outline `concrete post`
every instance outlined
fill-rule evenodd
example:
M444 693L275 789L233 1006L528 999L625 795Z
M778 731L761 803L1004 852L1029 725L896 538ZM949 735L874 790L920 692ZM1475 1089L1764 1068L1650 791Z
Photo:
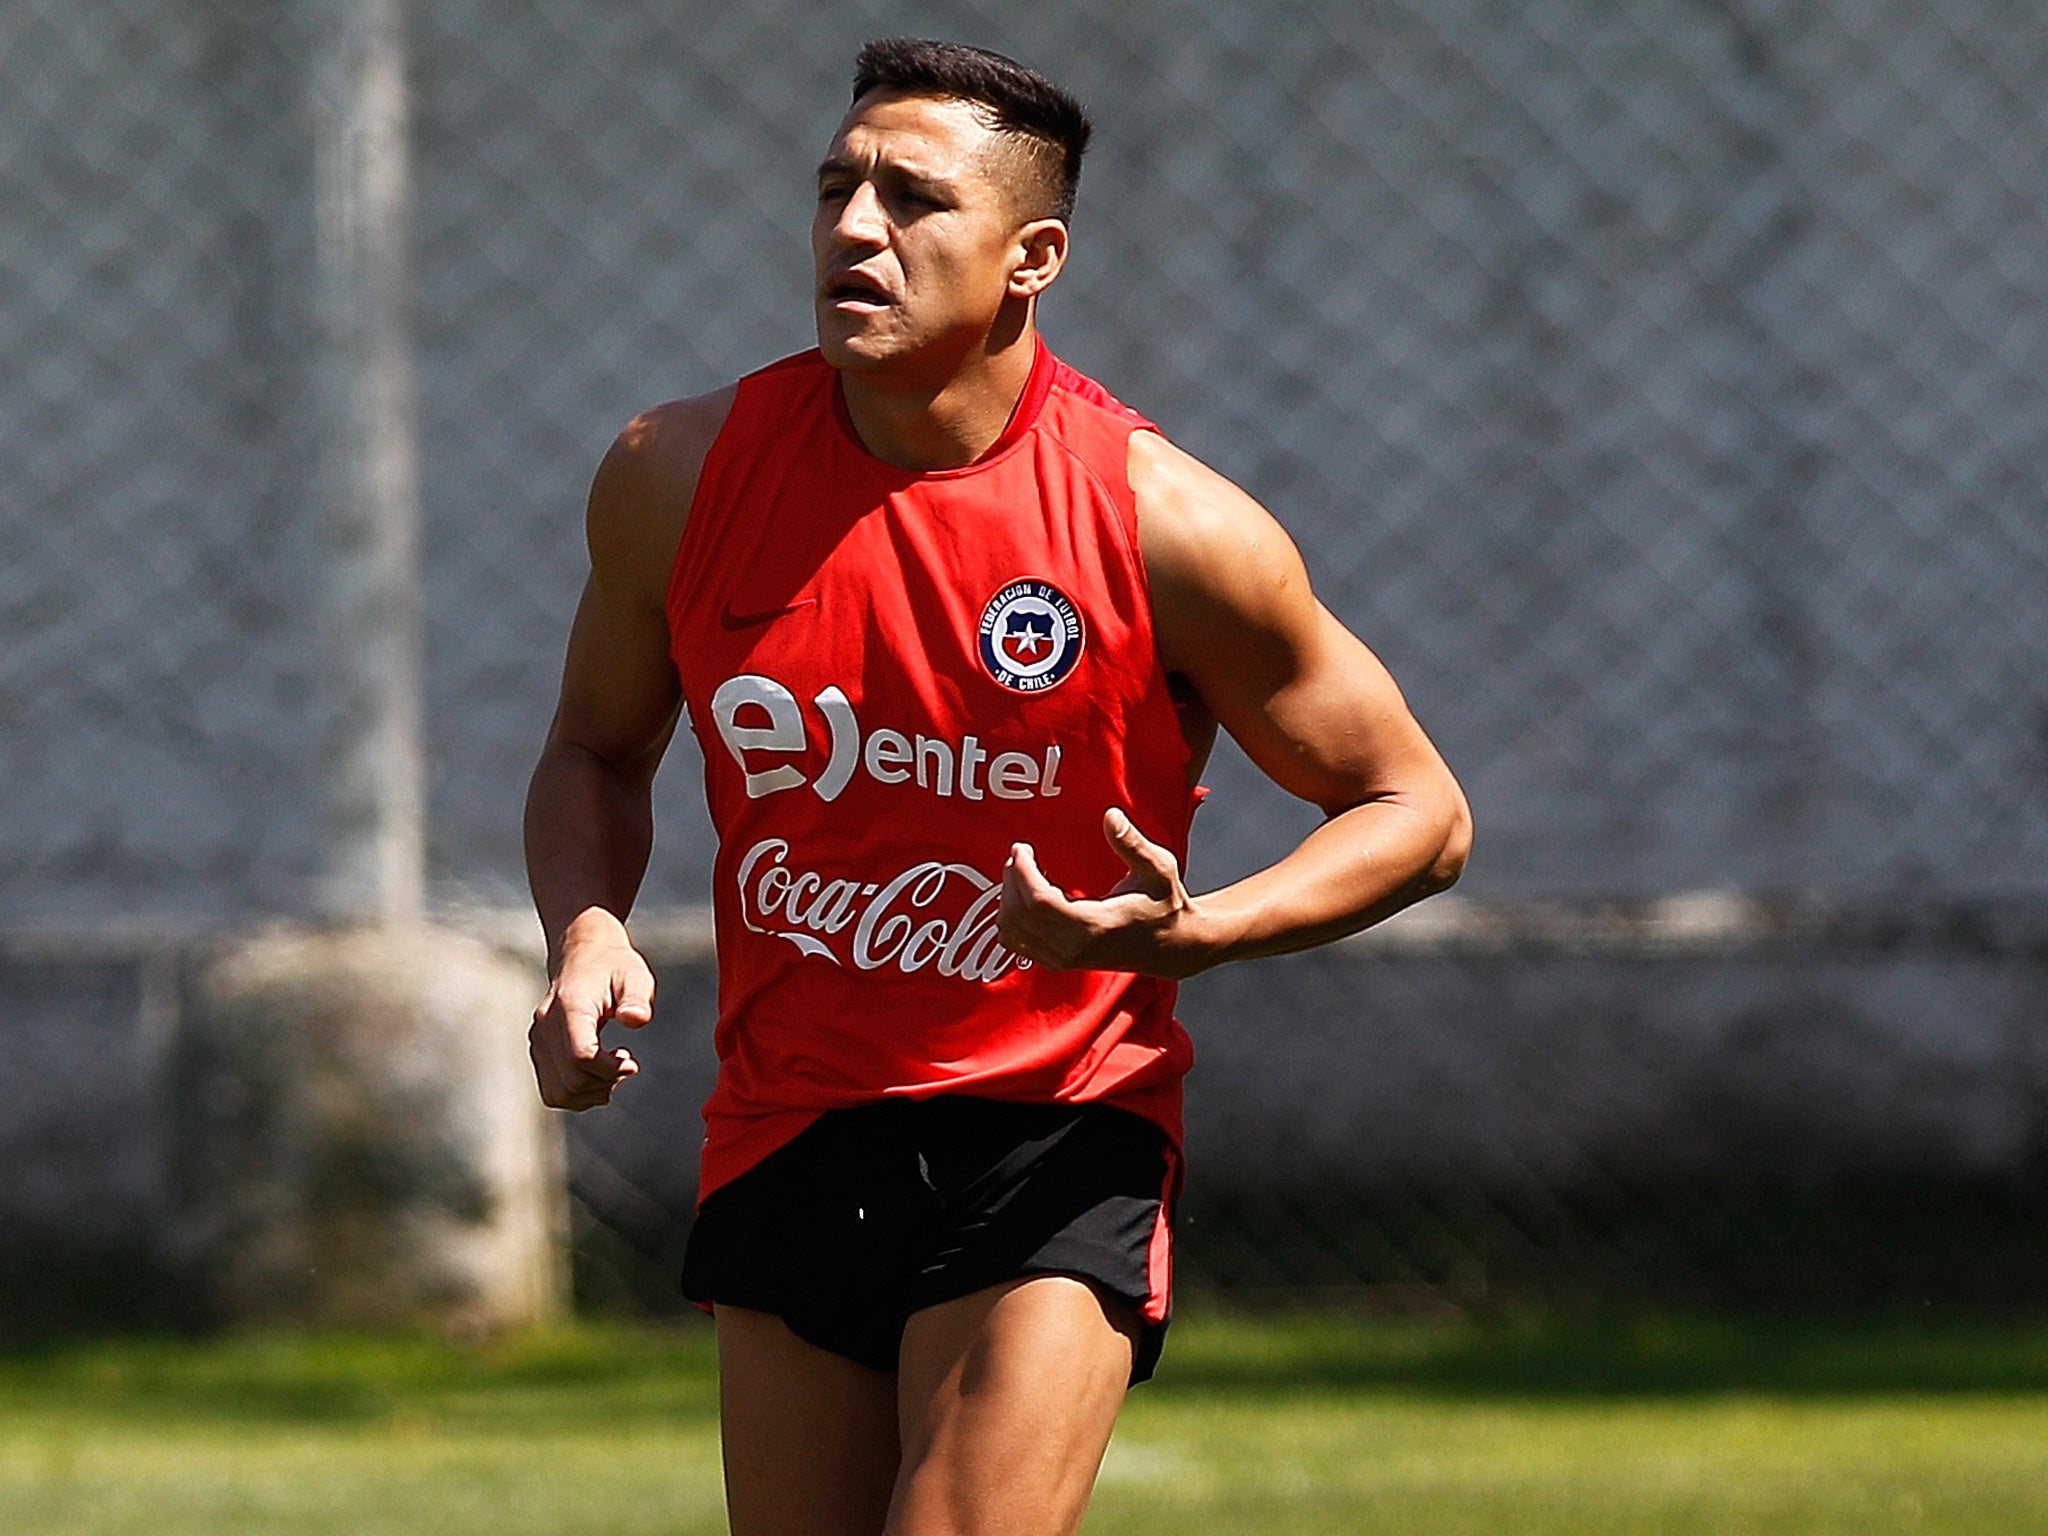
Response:
M422 674L417 416L409 250L410 186L404 0L322 0L323 23L313 77L322 438L319 469L325 536L320 668L326 685L324 908L342 920L400 922L417 919L423 907Z
M522 1025L538 990L538 968L447 929L362 927L328 930L282 927L235 939L192 965L171 1084L180 1122L175 1147L183 1265L194 1280L194 1311L215 1321L488 1330L528 1323L558 1312L566 1297L564 1184L558 1127L533 1090Z
M255 932L221 946L196 972L182 1016L175 1085L180 1203L178 1254L195 1278L196 1310L221 1321L505 1327L547 1315L566 1299L559 1127L539 1105L525 1057L525 1027L543 982L536 970L423 920L422 668L416 380L412 330L404 0L313 0L323 9L313 72L322 425L319 467L324 537L320 646L325 699L323 927Z

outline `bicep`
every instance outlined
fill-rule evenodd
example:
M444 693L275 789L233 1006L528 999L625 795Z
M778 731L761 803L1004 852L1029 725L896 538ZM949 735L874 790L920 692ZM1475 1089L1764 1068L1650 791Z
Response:
M1291 793L1333 813L1370 800L1406 795L1441 772L1440 759L1415 720L1389 672L1373 653L1317 602L1297 630L1278 642L1270 635L1242 634L1239 654L1267 653L1265 666L1213 667L1194 682L1225 729L1262 771Z
M1261 770L1285 790L1332 813L1375 799L1401 795L1435 782L1446 770L1379 658L1316 600L1300 552L1269 512L1221 476L1163 445L1152 453L1149 498L1140 490L1140 514L1159 642L1167 667L1183 676L1216 719Z

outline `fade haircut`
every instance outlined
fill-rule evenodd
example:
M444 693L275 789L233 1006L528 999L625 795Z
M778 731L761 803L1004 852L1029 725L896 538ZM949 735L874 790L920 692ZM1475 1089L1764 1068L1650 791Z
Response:
M860 51L855 64L852 98L855 104L875 89L962 101L978 108L994 131L1013 144L1039 192L1033 216L1071 220L1084 153L1093 128L1081 103L1052 81L1005 56L987 50L946 41L911 38L870 40Z

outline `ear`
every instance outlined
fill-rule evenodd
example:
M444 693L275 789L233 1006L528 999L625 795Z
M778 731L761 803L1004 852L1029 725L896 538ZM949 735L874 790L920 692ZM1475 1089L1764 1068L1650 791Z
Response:
M1054 217L1030 221L1020 229L1017 236L1018 260L1009 277L1008 294L1022 298L1033 298L1049 287L1062 270L1067 255L1069 235L1065 222Z

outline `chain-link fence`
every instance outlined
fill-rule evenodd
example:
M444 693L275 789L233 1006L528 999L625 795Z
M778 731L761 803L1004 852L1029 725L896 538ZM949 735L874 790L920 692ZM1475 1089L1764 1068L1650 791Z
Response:
M1482 841L1465 889L1492 903L1716 889L1816 893L1877 910L2048 897L2048 123L2048 16L2019 0L1277 3L724 5L418 0L413 17L432 872L446 899L517 902L517 801L546 717L579 567L583 484L616 425L652 400L702 390L807 342L807 185L863 37L907 30L987 42L1065 79L1099 119L1070 266L1044 317L1054 346L1267 501L1301 540L1325 600L1386 657L1472 794ZM316 871L311 405L313 210L305 67L318 4L17 1L0 23L0 555L0 923L302 911ZM1952 1129L1936 1162L2027 1182L2042 1072L2019 1045L2043 1005L2039 953L1729 948L1721 960L1565 955L1536 944L1423 958L1361 953L1269 964L1195 988L1194 1155L1235 1178L1191 1187L1192 1239L1219 1284L1344 1277L1468 1289L1521 1253L1639 1255L1662 1189L1742 1162L1797 1172L1817 1119L1908 1157L1914 1085L1973 1070L2001 1109L1976 1143ZM681 1089L576 1134L585 1214L615 1239L686 1205L695 1127ZM1268 859L1307 819L1226 753L1197 836L1196 877L1215 882ZM680 747L661 788L662 844L645 900L658 907L702 900L710 842ZM1247 1206L1258 1165L1314 1198ZM703 1030L677 1027L678 1078L703 1070Z

